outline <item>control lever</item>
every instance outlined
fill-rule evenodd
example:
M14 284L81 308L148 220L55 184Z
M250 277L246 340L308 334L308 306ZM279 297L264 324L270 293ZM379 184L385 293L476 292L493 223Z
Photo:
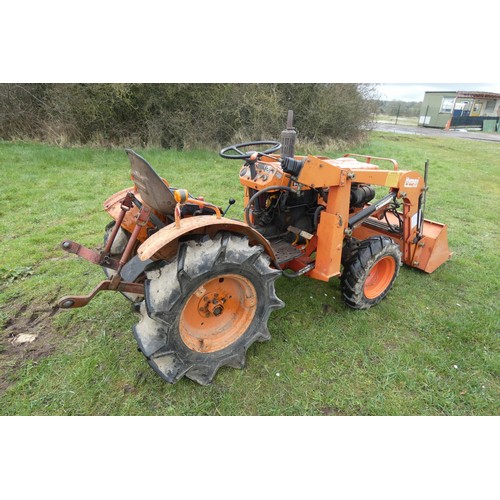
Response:
M222 216L224 217L230 208L235 202L236 200L232 198L231 197L228 201L229 204L226 209L223 213Z

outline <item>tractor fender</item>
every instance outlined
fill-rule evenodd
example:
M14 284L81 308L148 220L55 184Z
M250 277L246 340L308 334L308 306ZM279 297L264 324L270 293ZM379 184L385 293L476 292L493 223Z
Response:
M161 229L146 240L138 249L138 256L143 261L169 259L176 255L180 238L190 235L207 235L214 237L218 232L225 231L247 236L251 245L261 244L273 262L276 262L276 257L272 248L268 240L257 231L243 222L222 217L218 219L212 215L197 216L181 219L179 228L173 223Z

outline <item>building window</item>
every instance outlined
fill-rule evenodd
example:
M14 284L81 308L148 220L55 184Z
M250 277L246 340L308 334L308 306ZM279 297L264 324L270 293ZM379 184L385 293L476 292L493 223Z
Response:
M493 113L494 109L495 109L495 105L496 101L494 100L488 100L486 104L485 112L488 113Z
M455 98L451 97L443 97L442 100L440 111L440 113L451 113L453 109Z

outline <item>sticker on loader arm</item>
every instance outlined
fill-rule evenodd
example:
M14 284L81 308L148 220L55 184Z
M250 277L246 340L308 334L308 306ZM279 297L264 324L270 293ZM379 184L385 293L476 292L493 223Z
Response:
M420 211L416 212L411 218L411 230L416 226L419 219L419 217Z
M419 181L419 179L418 178L414 179L410 178L406 178L404 185L405 188L414 188L418 187Z

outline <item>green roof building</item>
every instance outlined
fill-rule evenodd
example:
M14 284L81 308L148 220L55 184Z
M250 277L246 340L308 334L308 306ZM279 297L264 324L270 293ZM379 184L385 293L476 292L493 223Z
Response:
M483 128L483 123L489 130L493 124L495 130L500 120L500 93L496 93L475 91L431 91L425 93L421 108L419 120L419 126L447 129L451 127L455 128L466 127Z

